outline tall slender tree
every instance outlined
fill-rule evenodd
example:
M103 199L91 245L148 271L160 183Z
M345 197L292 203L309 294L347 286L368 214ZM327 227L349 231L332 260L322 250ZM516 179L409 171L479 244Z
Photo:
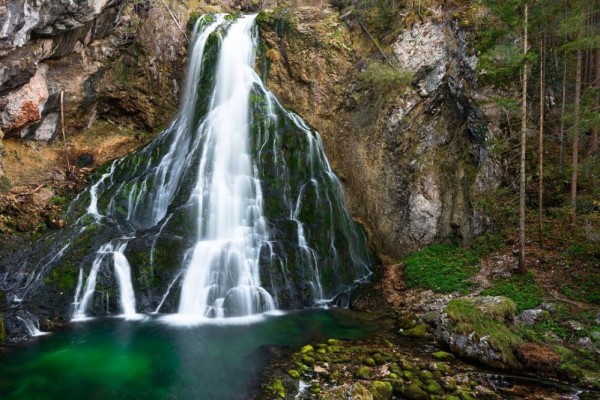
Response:
M519 272L523 273L526 269L525 254L525 220L526 216L525 209L526 183L526 148L527 126L527 98L528 66L527 52L528 54L528 18L529 6L525 2L524 9L523 42L523 50L524 60L522 70L522 87L521 116L522 120L520 142L520 181L519 204L519 253L518 266Z
M540 59L539 86L540 90L539 111L539 134L538 157L538 239L539 247L543 248L543 176L544 170L543 166L544 156L544 133L545 81L545 67L546 43L545 31L542 38L540 41Z

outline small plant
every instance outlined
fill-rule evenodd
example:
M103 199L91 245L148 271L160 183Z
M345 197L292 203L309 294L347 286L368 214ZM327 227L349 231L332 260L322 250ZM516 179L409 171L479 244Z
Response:
M499 295L504 296L512 300L516 303L518 311L521 311L533 308L539 305L543 299L543 288L537 284L532 273L529 272L522 275L517 275L507 279L495 282L491 288L487 289L482 292L483 295L497 296Z
M366 82L374 86L380 93L399 92L409 87L413 79L413 73L410 71L396 68L386 63L378 61L371 61L366 69L363 73L363 77Z
M437 244L428 247L418 252L414 253L405 259L405 273L408 288L418 288L430 289L436 292L446 293L456 291L463 293L467 293L471 286L470 278L479 270L478 257L473 251L452 245Z

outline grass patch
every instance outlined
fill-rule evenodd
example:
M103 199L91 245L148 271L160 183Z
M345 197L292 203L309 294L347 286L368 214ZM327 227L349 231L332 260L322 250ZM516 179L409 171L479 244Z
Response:
M491 303L480 303L475 299L455 299L450 301L446 307L445 310L458 332L465 335L473 333L480 337L487 336L492 347L501 353L503 361L508 364L514 364L516 360L515 357L515 350L523 341L521 337L509 329L504 321L508 316L513 315L516 309L516 305L510 300L506 298L501 298L497 302Z
M363 77L366 82L374 86L379 93L386 93L402 91L406 88L410 86L413 79L413 73L407 70L399 69L393 67L387 63L378 61L370 61L367 68L363 73Z
M504 296L514 301L519 312L524 310L533 308L539 305L543 299L543 288L537 284L532 273L528 272L522 275L516 275L504 280L496 281L492 287L487 289L482 292L482 295L497 296Z
M564 295L575 300L582 301L598 305L600 305L600 285L597 284L600 282L600 273L590 273L582 279L573 278L573 282L571 282L559 287L559 291Z
M474 251L462 248L453 245L437 244L428 247L409 256L404 261L405 266L406 286L409 288L419 288L430 289L435 292L446 293L457 291L461 293L467 293L473 284L469 280L479 269L478 258Z

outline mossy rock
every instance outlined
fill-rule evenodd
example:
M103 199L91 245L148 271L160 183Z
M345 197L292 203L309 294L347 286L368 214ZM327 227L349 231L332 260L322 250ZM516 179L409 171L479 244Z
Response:
M373 400L373 396L364 386L359 383L355 383L353 386L351 393L351 398L355 400Z
M309 344L302 347L299 352L301 354L306 354L310 352L313 352L314 350L313 346Z
M439 352L434 352L432 355L435 359L443 361L447 361L455 359L455 356L452 354L447 352L441 351L437 351Z
M437 382L433 381L428 381L425 387L425 391L429 392L429 393L437 395L438 394L442 393L442 388Z
M267 392L274 396L278 398L282 398L282 399L286 397L286 391L284 386L281 380L277 378L276 377L271 384L267 386Z
M423 370L419 372L419 377L423 379L424 380L433 380L434 378L433 374L431 371L425 370Z
M290 370L289 369L288 374L289 376L294 379L300 379L300 373L296 370L292 370L294 369Z
M420 324L410 329L399 332L404 336L418 338L422 338L426 336L427 334L427 326L423 324Z
M373 396L373 400L388 400L392 398L393 392L393 388L391 382L373 381L371 385L370 391Z
M412 400L428 400L429 396L418 384L413 382L413 383L408 386L404 388L403 394L407 399Z
M362 379L370 379L372 375L372 373L370 369L364 366L360 366L362 367L359 367L356 373L356 377Z
M375 366L376 364L376 363L374 359L369 357L370 358L366 358L362 361L363 363L364 364L370 366Z

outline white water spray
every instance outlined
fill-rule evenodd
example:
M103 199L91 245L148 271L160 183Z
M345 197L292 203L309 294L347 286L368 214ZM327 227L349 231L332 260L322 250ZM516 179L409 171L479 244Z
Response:
M222 43L217 68L215 89L210 103L211 108L205 120L199 128L205 140L195 189L191 197L199 209L198 240L195 246L183 280L179 310L179 314L220 318L247 316L275 309L275 304L270 294L260 285L259 260L260 249L269 240L263 213L263 200L260 184L249 151L249 105L250 91L257 80L252 65L254 58L253 16L244 16L231 27Z

